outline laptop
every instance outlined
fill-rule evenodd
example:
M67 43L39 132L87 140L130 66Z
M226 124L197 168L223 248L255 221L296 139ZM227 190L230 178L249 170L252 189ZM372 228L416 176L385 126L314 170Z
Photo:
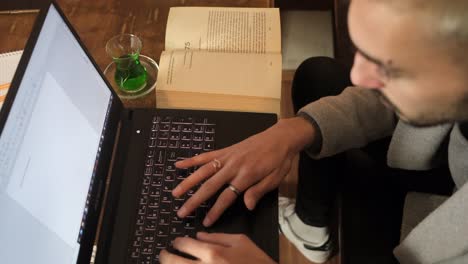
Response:
M213 227L205 229L200 224L210 205L209 200L189 217L180 220L175 213L184 200L177 200L169 194L173 187L194 171L175 169L174 162L207 151L227 147L267 128L276 122L276 115L270 114L162 109L125 109L56 3L52 3L40 13L19 64L0 116L0 263L42 263L53 264L78 263L159 263L158 255L161 249L170 247L172 239L178 236L194 236L197 229L211 232L244 233L278 262L277 190L267 194L252 213L247 210L240 198L228 209ZM192 190L182 198L187 199L196 190Z

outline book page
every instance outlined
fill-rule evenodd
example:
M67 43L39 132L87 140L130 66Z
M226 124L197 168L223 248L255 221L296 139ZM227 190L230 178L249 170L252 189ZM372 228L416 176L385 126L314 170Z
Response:
M0 54L0 110L2 107L5 99L11 82L22 54L22 51L18 51L14 52Z
M281 96L281 54L238 54L188 50L186 51L166 51L162 53L160 60L160 67L156 89L168 91L191 92L214 94L222 94L274 98L279 99Z
M214 52L251 53L281 53L281 38L279 9L275 8L229 8L207 7L174 7L170 9L166 31L165 50L204 50Z

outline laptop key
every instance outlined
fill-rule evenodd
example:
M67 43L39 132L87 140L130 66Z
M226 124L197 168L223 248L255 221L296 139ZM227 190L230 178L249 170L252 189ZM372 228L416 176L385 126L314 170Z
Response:
M155 145L156 146L159 148L165 148L169 145L168 144L167 140L163 139L159 139Z
M183 235L185 231L184 230L183 225L182 227L182 223L178 224L172 224L170 228L170 234L176 236Z
M172 123L181 124L191 124L193 121L194 120L190 117L174 117L173 121L172 122Z
M144 186L149 185L150 185L151 181L151 176L145 176L143 179L143 185L146 185Z
M157 219L158 213L158 208L148 208L147 211L146 218L149 219Z
M157 249L162 249L166 248L166 244L167 244L166 240L167 240L165 236L161 237L159 237L155 243L156 250Z
M203 133L204 129L204 126L202 125L194 125L193 128L193 132L198 133Z
M179 200L175 200L173 203L173 211L176 212L179 210L182 205L183 205L184 201Z
M142 226L137 226L135 231L135 235L138 236L142 236L144 231L144 227Z
M206 125L205 128L205 133L207 133L214 134L215 132L215 126L213 125Z
M147 157L154 157L155 153L155 149L151 148L150 148L147 153Z
M143 255L143 253L140 257L138 264L152 264L153 262L153 256L151 255Z
M180 132L182 129L182 125L180 124L172 124L170 130L172 132Z
M148 167L154 166L153 165L154 162L152 157L148 157L146 160L146 164L144 164Z
M192 132L192 125L190 124L186 124L182 126L181 131L184 132Z
M161 210L158 221L158 225L159 227L163 226L171 224L170 223L170 214L166 213L163 213Z
M143 185L141 194L144 195L148 194L149 192L149 186L144 186Z
M163 165L158 165L154 166L154 173L152 174L157 175L163 176L161 175L163 175L164 167ZM163 161L162 164L164 163Z
M149 197L148 202L148 207L153 208L159 208L160 206L159 197Z
M150 242L143 242L142 245L141 250L141 254L148 255L152 255L154 253L153 248L154 248L154 244ZM148 259L151 260L151 259L152 258Z
M153 171L152 167L146 167L144 173L144 175L151 175Z
M195 229L195 220L192 218L184 218L183 225L184 228L187 229Z
M159 197L161 194L161 189L156 186L150 186L149 189L150 187L149 192L149 196L155 197Z
M168 161L176 161L177 159L177 150L173 150L172 149L168 150L167 162Z
M169 131L170 129L170 124L161 124L159 127L159 131Z
M179 149L177 150L176 151L176 155L177 159L175 160L179 161L177 160L181 160L192 157L190 149Z
M194 118L194 123L197 124L204 124L205 122L205 118Z
M150 242L154 242L155 240L155 232L153 231L145 231L143 236L142 239L143 241Z
M184 237L188 237L195 238L196 236L196 230L194 229L185 229L185 232Z
M171 161L167 163L166 168L166 172L175 171L176 169L175 165L173 161Z
M183 129L181 136L181 140L186 141L190 141L192 138L191 129L190 127L190 131L184 131Z
M148 198L148 197L149 196L145 195L140 198L140 202L138 203L143 204L147 204Z
M190 145L190 141L183 141L180 143L180 147L182 148L189 149L191 144Z
M156 234L157 237L166 237L169 235L169 230L168 232L169 226L165 225L161 226L159 226L157 231ZM159 238L157 239L159 242Z
M177 140L171 140L173 139L169 140L168 147L173 149L178 148L179 144L179 141Z
M164 205L164 203L169 204L172 202L173 198L172 194L170 193L172 192L163 192L161 197L161 201Z
M172 118L173 117L167 116L166 116L161 119L161 123L163 123L167 124L171 122Z
M167 131L160 131L158 134L158 139L168 139L169 137L169 132Z
M192 148L195 149L203 149L203 142L201 141L194 141L192 144Z
M159 123L161 119L159 116L154 116L152 120L153 123Z
M179 223L183 223L183 219L178 217L176 214L174 215L172 215L171 219L171 223L177 223L175 224Z
M133 249L132 256L131 254L132 258L138 258L140 255L140 248L138 247L134 247Z
M192 150L192 156L197 156L203 153L203 150Z
M162 186L163 181L163 177L161 176L152 176L151 185L154 186Z
M167 182L174 182L176 178L177 172L175 171L170 171L172 172L167 172L165 176L164 177L164 181ZM171 190L172 188L172 183L171 185Z
M164 149L157 149L155 152L155 159L154 163L158 165L163 165L165 161L165 154L166 154Z
M143 225L145 220L145 216L143 215L138 215L137 218L136 224L139 225Z
M180 140L180 133L178 132L171 132L170 137L169 139L172 140Z
M143 239L144 238L140 236L136 236L138 237L135 237L133 244L134 247L140 247Z
M190 197L195 193L195 190L191 189L187 191L186 195Z
M156 230L157 222L157 220L147 219L145 222L145 229L148 230Z
M202 141L203 139L203 134L199 133L195 133L197 134L193 134L193 140L196 141Z
M146 205L140 205L138 210L138 214L143 215L145 215L146 211L146 207L147 209Z
M204 137L204 141L214 141L214 136L211 134L205 134Z
M214 150L214 146L213 142L205 142L204 149L206 151L210 151Z
M161 203L160 209L159 209L161 214L161 218L163 214L165 214L170 215L171 211L171 203L165 202L167 203L162 202L164 203ZM171 216L167 217L170 218L170 217Z

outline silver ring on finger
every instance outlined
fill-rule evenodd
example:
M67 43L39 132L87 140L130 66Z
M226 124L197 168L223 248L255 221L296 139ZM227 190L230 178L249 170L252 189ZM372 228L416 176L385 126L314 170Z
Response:
M231 184L229 184L227 188L229 189L237 195L235 196L239 196L241 195L241 191L235 187Z
M211 164L215 170L215 174L218 170L220 170L222 166L222 164L219 160L215 158L215 160L214 158L211 162Z

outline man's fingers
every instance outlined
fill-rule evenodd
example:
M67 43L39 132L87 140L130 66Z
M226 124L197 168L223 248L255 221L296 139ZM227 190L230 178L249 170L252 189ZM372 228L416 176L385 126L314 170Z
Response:
M186 253L195 257L201 260L208 259L211 253L215 248L219 248L221 246L213 244L193 239L194 238L186 237L179 237L174 240L173 245L174 248L182 252Z
M161 264L170 264L174 263L181 264L192 264L196 263L195 261L184 258L168 252L167 250L162 250L160 253L159 257L160 261Z
M221 215L237 198L237 194L236 194L231 190L227 188L219 195L214 205L212 207L208 212L202 224L206 227L211 226Z
M198 240L213 244L216 244L221 246L228 247L232 246L236 236L238 236L239 235L232 234L218 233L214 233L198 232L196 236Z
M281 175L283 171L276 170L259 182L248 189L247 190L244 195L244 202L246 206L249 210L253 210L260 199L267 193L277 188L283 178L285 174Z
M207 163L220 156L220 150L216 150L216 151L207 152L193 157L176 162L175 164L177 168L181 168L183 169L201 165Z
M198 207L201 204L212 196L225 184L228 179L227 173L229 173L229 168L223 168L215 175L210 178L203 184L201 186L192 196L192 197L187 200L177 213L179 217L183 218Z
M182 195L192 188L200 182L216 173L217 168L213 166L212 162L206 164L201 167L191 175L185 179L180 183L176 186L172 192L173 196L178 197Z

